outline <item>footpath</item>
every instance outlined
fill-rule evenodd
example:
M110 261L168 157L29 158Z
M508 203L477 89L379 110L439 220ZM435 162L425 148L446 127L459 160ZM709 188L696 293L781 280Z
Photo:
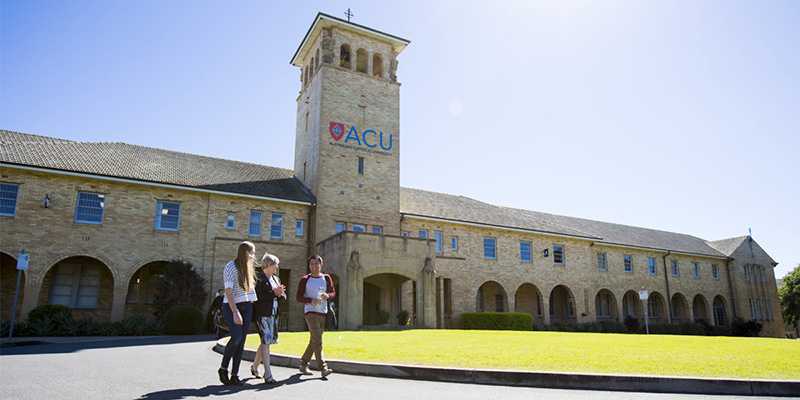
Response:
M547 372L508 370L455 368L371 363L329 359L328 364L335 374L343 373L356 375L447 382L563 389L596 390L612 391L722 395L773 396L800 397L800 380L767 380L745 379L705 378L662 376L646 376ZM149 337L42 337L40 338L17 338L0 340L0 348L54 344L113 341L137 339L145 339ZM298 357L272 353L270 359L272 365L299 369L300 361ZM212 336L208 334L212 351L223 353L228 337L214 342ZM253 361L255 353L254 349L245 349L243 356L244 360Z

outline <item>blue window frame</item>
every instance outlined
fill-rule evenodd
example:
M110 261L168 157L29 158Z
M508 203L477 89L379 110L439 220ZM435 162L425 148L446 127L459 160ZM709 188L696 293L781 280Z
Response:
M157 201L156 213L154 223L154 229L161 230L178 231L179 229L181 203Z
M227 213L226 222L226 229L231 230L235 229L235 227L236 213L232 212L228 212L230 213Z
M15 212L19 189L19 185L15 185L2 183L0 186L0 215L5 216L14 216Z
M496 259L496 239L492 238L484 238L484 259Z
M451 250L453 251L457 251L458 249L458 238L456 237L452 237L451 240Z
M673 276L679 276L679 266L677 261L675 260L671 260L672 277Z
M598 252L597 254L598 264L598 269L601 271L607 271L607 258L606 253L602 252Z
M434 232L435 246L435 252L438 253L443 253L443 242L442 244L443 238L443 233L441 232L436 231Z
M719 280L719 270L717 265L713 263L712 268L712 278L715 280Z
M623 255L624 261L624 271L627 273L632 273L633 269L632 256L628 255Z
M409 232L402 232L402 237L409 237Z
M103 220L105 201L105 195L93 193L79 192L75 213L74 222L93 224L102 224Z
M520 258L522 262L532 262L531 251L531 243L529 242L520 242Z
M338 233L346 230L346 223L342 222L336 222L335 225L335 233Z
M353 224L352 227L352 231L355 232L366 232L366 225L360 224Z
M249 236L254 236L259 237L261 236L262 220L262 211L251 211L250 214L249 230L248 231Z
M657 274L656 266L656 262L655 258L648 258L648 262L649 270L650 274L655 275Z
M565 264L564 247L561 245L554 245L553 248L553 256L554 264L563 265Z
M298 236L303 236L304 234L304 221L302 220L296 220L295 235Z
M283 214L273 213L271 217L270 232L270 237L278 239L282 238L283 224Z
M428 237L428 232L425 230L419 230L419 238L423 238L427 239Z
M375 234L382 234L382 227L380 226L373 226L372 229L372 233Z
M699 268L699 264L697 263L692 263L692 268L693 276L694 278L698 278L700 277Z

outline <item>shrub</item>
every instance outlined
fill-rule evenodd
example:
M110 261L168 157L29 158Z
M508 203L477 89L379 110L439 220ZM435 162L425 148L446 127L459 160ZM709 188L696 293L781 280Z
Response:
M483 312L477 313L461 313L461 325L462 329L495 330L521 330L526 331L531 330L533 323L533 318L530 314L522 313Z
M599 322L600 328L599 332L608 333L628 333L628 329L626 325L620 322L616 321L607 320L603 320Z
M80 320L75 320L70 311L65 311L57 314L52 317L52 320L55 326L56 334L59 336L79 336L82 334Z
M42 319L45 317L54 318L57 314L65 312L71 313L71 309L69 307L62 305L51 305L46 305L37 306L28 313L28 322L33 323Z
M201 277L193 267L191 262L179 260L171 260L164 266L163 270L164 278L155 283L155 296L154 305L155 309L154 314L156 318L160 318L170 309L176 306L183 305L193 306L199 309L204 308L207 296L205 288L206 282L205 278Z
M197 334L204 328L204 318L202 313L199 308L192 306L176 306L165 312L163 320L166 334Z
M601 327L600 323L594 322L581 322L579 323L571 324L570 331L575 332L601 332ZM605 320L601 322L606 322Z
M703 325L704 329L705 329L706 335L712 335L713 327L707 320L700 318L699 318L694 321L699 324Z
M140 336L145 334L149 324L145 315L141 314L135 314L112 324L111 333L112 335L127 336Z
M749 337L757 337L761 331L764 325L753 320L745 321L742 317L737 317L732 324L732 331L734 336Z
M715 336L731 336L732 334L732 329L726 326L712 326L710 335Z
M537 323L533 325L533 330L536 331L555 331L559 330L554 326L552 325L548 325Z
M52 320L49 316L45 315L45 316L38 318L34 321L29 324L29 331L31 335L39 337L50 336L55 336L56 332L56 327Z
M390 321L391 317L391 316L389 312L381 309L376 312L375 318L376 324L377 325L384 325Z
M631 333L638 333L640 328L639 325L638 319L633 316L629 315L624 318L623 324L626 326L628 332Z
M405 310L401 310L397 315L398 324L401 326L405 326L409 324L410 318L410 313Z
M706 335L706 330L704 325L695 321L694 323L684 323L679 325L680 329L682 335L700 335L698 336Z

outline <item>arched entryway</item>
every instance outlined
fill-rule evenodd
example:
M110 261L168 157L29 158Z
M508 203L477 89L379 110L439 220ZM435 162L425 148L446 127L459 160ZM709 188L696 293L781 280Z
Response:
M630 290L625 293L623 297L622 308L622 313L623 323L625 318L629 317L637 319L639 321L643 321L644 314L641 312L640 308L641 301L637 292Z
M714 324L717 326L727 326L727 315L726 310L725 303L724 299L720 296L716 296L714 299L713 306Z
M694 319L694 322L701 322L701 320L706 322L710 321L709 318L707 302L706 298L703 295L699 294L693 298L692 306Z
M43 282L38 304L58 304L70 307L75 318L92 318L99 321L110 321L114 289L114 278L109 268L100 260L86 256L76 256L67 258L55 264L46 274Z
M480 286L476 294L476 312L507 312L508 308L507 295L505 289L499 283L492 281L487 281Z
M382 318L380 314L388 313L388 321L383 323L392 326L398 325L397 314L404 309L412 313L408 308L414 308L414 300L416 296L416 286L413 280L398 274L384 273L373 275L363 279L363 289L362 318L361 324L366 326L379 325L385 317Z
M19 286L19 294L17 300L17 307L15 319L15 323L21 322L21 307L24 296L24 290L25 285L26 271L22 271L21 276L17 269L17 260L9 254L0 252L0 321L10 321L13 311L18 275L20 279Z
M670 305L670 310L672 318L673 323L677 324L680 323L689 322L690 318L687 306L688 306L686 298L680 293L675 293L672 297Z
M571 292L566 286L558 285L551 292L549 298L549 310L551 322L556 321L560 321L566 323L575 322L575 311L574 297Z
M606 319L617 320L619 316L616 305L616 299L613 293L607 289L602 289L597 294L595 298L595 306L596 316L598 320Z
M145 264L134 272L129 281L125 307L125 317L137 314L144 314L152 317L155 310L154 302L155 300L155 284L164 278L163 268L168 261L154 261Z
M666 306L667 304L663 295L658 292L654 291L649 294L647 302L647 312L649 323L668 323L669 321L668 310Z
M532 315L535 323L543 323L542 297L540 292L536 286L530 283L523 283L517 290L515 296L515 312L526 313Z

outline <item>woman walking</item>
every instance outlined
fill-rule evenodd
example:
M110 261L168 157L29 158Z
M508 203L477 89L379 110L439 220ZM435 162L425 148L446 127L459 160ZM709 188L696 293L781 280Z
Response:
M270 365L270 344L278 344L278 335L277 322L279 314L279 299L286 300L285 289L277 275L279 260L276 256L265 253L262 259L262 272L258 273L255 290L259 301L255 303L254 317L258 330L261 342L256 352L253 365L251 367L251 373L257 378L261 378L258 370L261 363L265 365L265 372L263 376L266 384L275 384L276 380L272 376Z
M246 336L250 326L253 311L252 302L256 300L254 274L254 266L255 248L253 243L246 241L239 245L236 259L228 263L223 270L223 280L225 291L225 297L223 301L223 313L230 332L230 339L225 348L221 366L218 371L220 381L226 385L243 385L238 376L238 372L243 352ZM233 364L229 377L228 367L233 357Z

